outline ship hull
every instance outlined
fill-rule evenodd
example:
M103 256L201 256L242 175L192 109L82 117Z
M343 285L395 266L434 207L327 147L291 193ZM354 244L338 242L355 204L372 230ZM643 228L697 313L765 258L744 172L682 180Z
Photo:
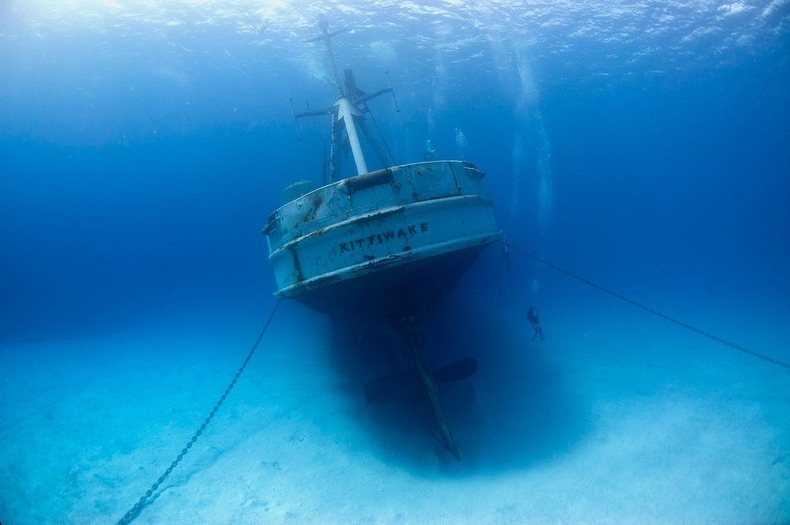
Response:
M483 248L502 237L494 221L491 202L482 185L483 172L470 163L458 161L436 161L399 166L347 179L323 187L292 200L269 217L265 230L269 245L269 261L274 271L280 297L295 299L313 309L331 315L396 319L415 314L437 302L449 293Z

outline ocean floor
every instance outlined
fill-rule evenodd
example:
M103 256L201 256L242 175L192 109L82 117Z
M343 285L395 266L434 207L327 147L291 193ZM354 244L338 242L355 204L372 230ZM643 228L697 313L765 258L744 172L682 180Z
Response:
M545 306L542 312L547 340L535 343L523 312L459 310L454 316L435 320L424 336L427 348L445 348L431 355L436 364L471 354L480 367L470 380L439 385L462 458L460 464L442 449L423 406L409 397L389 405L369 406L362 395L365 383L386 371L386 337L363 327L339 327L291 302L283 303L252 361L214 419L136 519L134 523L464 523L790 524L790 371L753 358L610 299L603 308ZM204 420L246 356L266 318L272 300L258 312L230 316L227 312L187 313L89 337L0 345L0 521L5 525L57 523L100 524L119 521L165 471ZM707 329L769 354L787 359L788 323L769 317L738 318L712 309L704 320Z

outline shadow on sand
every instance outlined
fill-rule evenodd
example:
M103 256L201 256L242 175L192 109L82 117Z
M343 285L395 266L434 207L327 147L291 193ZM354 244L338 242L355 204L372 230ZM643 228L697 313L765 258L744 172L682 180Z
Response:
M358 425L368 434L371 449L384 460L424 475L431 475L438 470L461 475L523 468L562 454L577 443L589 424L581 406L565 388L562 373L550 355L555 349L550 341L539 344L528 341L531 334L525 319L525 330L512 330L505 319L485 315L473 307L456 302L445 306L416 323L424 341L429 366L434 370L460 359L474 357L479 367L472 377L459 381L436 381L446 415L459 447L462 460L459 464L442 446L436 422L424 392L419 386L400 387L386 404L369 404L365 398L365 386L377 378L409 373L397 349L397 334L384 325L331 322L329 346L330 361L344 381L341 392L359 415Z

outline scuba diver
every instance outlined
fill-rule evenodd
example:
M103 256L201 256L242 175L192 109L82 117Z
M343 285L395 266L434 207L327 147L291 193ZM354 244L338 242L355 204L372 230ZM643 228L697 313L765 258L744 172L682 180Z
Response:
M534 306L530 306L527 314L527 318L531 325L535 331L532 338L533 342L539 336L541 341L545 339L542 329L540 325L539 315L537 310Z

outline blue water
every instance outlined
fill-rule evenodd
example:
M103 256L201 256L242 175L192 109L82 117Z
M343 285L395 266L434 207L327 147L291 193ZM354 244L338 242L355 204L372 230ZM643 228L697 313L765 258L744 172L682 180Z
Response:
M359 86L369 92L392 83L400 112L387 94L369 104L398 164L422 160L428 139L440 158L462 158L483 167L499 225L509 243L682 322L784 363L790 361L790 10L788 1L523 4L507 2L349 3L164 2L7 0L0 5L0 317L0 470L1 523L95 523L119 520L177 455L234 375L275 301L262 227L289 182L321 178L321 149L329 124L322 119L301 119L299 141L290 109L328 105L335 95L325 49L309 42L325 14L332 29L351 29L335 38L340 68L353 66ZM140 522L373 522L696 523L790 523L790 382L787 370L670 323L511 250L507 259L499 245L487 248L449 301L426 321L426 341L437 361L474 354L481 367L470 386L444 392L465 463L447 463L435 440L407 408L371 409L357 396L370 371L357 361L366 348L386 346L377 334L350 332L290 302L283 305L252 363L188 465L139 518ZM524 315L531 304L540 308L548 341L534 343ZM344 493L336 485L345 474L356 479Z

